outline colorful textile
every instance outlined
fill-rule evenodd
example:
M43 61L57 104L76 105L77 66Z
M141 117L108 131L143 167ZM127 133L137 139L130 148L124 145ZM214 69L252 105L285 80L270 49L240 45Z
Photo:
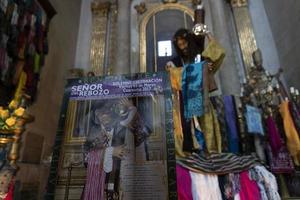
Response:
M249 134L250 133L264 135L264 130L262 125L262 121L261 114L258 108L248 105L246 105L246 120Z
M232 185L229 179L229 176L227 175L219 175L218 177L220 189L222 194L222 199L225 200L233 200L234 198L234 196L232 190Z
M225 117L228 130L228 131L229 151L232 153L239 153L239 142L238 133L237 120L237 116L235 107L234 100L232 96L224 96L223 98L224 102L225 112Z
M234 98L235 106L238 118L239 139L240 149L240 153L245 154L243 155L251 154L251 153L256 151L255 149L254 142L254 138L252 134L248 134L247 131L246 120L242 106L243 104L240 97L238 96L234 96Z
M204 150L206 148L204 136L203 132L202 132L197 129L195 129L195 136L197 141L200 146L200 150Z
M273 154L276 156L283 145L282 139L281 139L279 134L278 129L272 117L270 116L269 116L266 121L267 122L268 134L269 142L272 149Z
M220 67L225 57L225 49L215 40L210 40L207 46L202 53L202 56L212 62L213 62L213 73L215 73Z
M263 200L279 200L281 199L279 194L278 192L278 188L276 179L274 175L268 171L265 167L261 166L255 166L254 169L251 169L249 174L251 177L251 179L256 181L260 190L261 198Z
M274 173L279 173L277 174L286 173L292 173L294 170L294 165L290 154L285 146L282 146L278 151L277 155L274 155L272 151L270 146L267 146L267 153L269 160L270 170Z
M190 174L188 170L184 168L179 165L176 165L177 186L178 200L193 200L192 193L192 186Z
M204 113L203 103L202 86L203 77L202 74L202 70L204 62L199 62L201 63L196 63L185 65L183 70L182 77L182 91L184 107L184 116L186 119L190 119L194 116L198 116L199 117L203 115Z
M238 156L234 154L230 153L226 153L212 154L208 156L204 156L193 153L192 155L184 158L177 158L177 163L193 172L204 173L218 174L219 175L231 173L238 173L245 170L249 169L257 165L261 164L258 158L254 156L250 155L244 156Z
M173 89L178 91L181 90L182 86L182 76L183 68L181 67L173 67L169 69L170 78L172 90Z
M296 103L290 102L289 104L289 108L294 124L296 129L299 135L300 132L300 113L296 105L294 104ZM300 138L300 135L299 136Z
M248 173L248 171L245 171L240 173L240 193L239 191L240 199L243 200L261 200L260 192L259 188L257 184L254 180L250 180Z
M228 152L228 142L227 129L227 125L225 119L225 110L223 100L221 96L214 96L216 97L211 97L211 101L213 105L215 110L216 110L218 120L220 128L221 136L222 152Z
M219 121L218 121L216 112L213 108L212 104L210 102L209 105L209 111L205 113L202 117L199 118L200 126L201 127L204 134L204 135L207 151L210 153L221 153L222 151L221 135Z
M15 92L15 99L20 99L24 91L27 79L27 74L23 71L22 71L20 76L16 91Z
M14 181L12 180L9 187L9 190L6 196L3 200L13 200L14 198Z
M295 165L299 166L300 164L300 141L298 133L294 125L292 117L289 110L289 102L287 101L285 101L280 104L280 112L282 116L284 125L285 132L287 139L287 146L289 151L292 156L295 163Z
M174 91L176 92L173 92L172 100L173 104L173 118L174 132L175 148L176 156L179 156L184 157L185 155L183 151L183 132L181 120L180 107L180 99L179 95L180 95L178 91Z

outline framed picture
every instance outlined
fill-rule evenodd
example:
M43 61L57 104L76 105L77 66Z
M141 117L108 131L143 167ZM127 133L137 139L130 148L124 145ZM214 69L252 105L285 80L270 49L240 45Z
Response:
M83 166L92 166L100 164L105 176L105 181L101 189L106 197L116 199L177 199L176 187L175 158L173 131L171 90L167 73L147 73L124 76L91 77L80 79L70 79L65 89L65 96L57 136L56 145L51 167L53 170L50 174L47 195L55 194L56 185L66 183L66 168L73 162L82 160L82 165L74 170L86 170ZM87 176L84 183L88 184L91 178L95 181L97 175ZM52 184L57 179L56 184Z

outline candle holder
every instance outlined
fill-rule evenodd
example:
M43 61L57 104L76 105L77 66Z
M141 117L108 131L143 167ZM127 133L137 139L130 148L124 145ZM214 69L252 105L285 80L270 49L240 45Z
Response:
M26 96L22 96L22 98L18 100L12 100L10 104L9 104L7 108L0 107L0 144L3 150L4 148L10 145L10 147L7 158L9 164L12 168L16 169L18 168L16 163L19 156L19 142L23 133L25 129L26 124L34 121L34 117L26 112L26 108L27 100Z

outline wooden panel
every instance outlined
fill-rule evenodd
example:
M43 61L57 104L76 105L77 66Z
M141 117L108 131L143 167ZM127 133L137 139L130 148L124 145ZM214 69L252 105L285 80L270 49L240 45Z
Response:
M34 164L39 164L40 162L43 149L44 140L44 136L39 135L34 133L28 132L26 138L25 137L24 148L23 152L22 162Z

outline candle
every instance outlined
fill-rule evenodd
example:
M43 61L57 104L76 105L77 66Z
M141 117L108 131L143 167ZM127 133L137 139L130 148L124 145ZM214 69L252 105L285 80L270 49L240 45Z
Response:
M278 89L280 88L280 87L278 83L276 85L277 90Z
M295 93L295 88L294 87L290 87L290 91L292 95L293 94Z
M246 84L247 82L246 78L243 78L243 83Z
M298 97L299 93L299 91L300 90L296 89L295 93Z

